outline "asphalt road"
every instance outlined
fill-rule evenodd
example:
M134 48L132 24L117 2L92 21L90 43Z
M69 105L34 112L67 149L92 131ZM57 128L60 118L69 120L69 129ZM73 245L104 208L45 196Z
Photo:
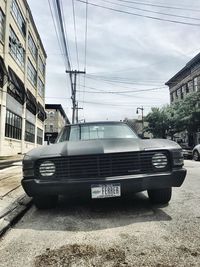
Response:
M0 266L15 266L19 267L24 266L33 266L37 267L42 266L109 266L152 266L161 267L184 266L200 266L200 162L185 161L185 165L188 171L187 177L182 187L173 189L173 196L169 205L164 207L156 206L151 205L146 195L142 193L123 199L112 199L93 201L89 200L77 199L70 200L65 198L61 199L57 209L45 211L39 211L33 206L20 220L0 241Z

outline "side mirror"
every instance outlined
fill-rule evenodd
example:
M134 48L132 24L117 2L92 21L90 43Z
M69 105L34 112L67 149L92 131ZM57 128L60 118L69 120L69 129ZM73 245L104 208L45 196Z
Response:
M139 133L138 136L142 139L144 139L144 137L143 133Z
M142 139L150 139L150 137L146 137L145 138L144 133L141 133L137 135Z

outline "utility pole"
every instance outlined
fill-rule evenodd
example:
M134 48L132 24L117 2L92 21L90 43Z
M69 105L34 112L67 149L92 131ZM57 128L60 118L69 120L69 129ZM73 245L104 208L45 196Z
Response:
M78 107L78 101L76 104L76 123L78 123L78 110L83 110L83 108Z
M77 74L83 74L87 73L85 71L71 70L66 70L66 73L69 73L70 76L72 81L72 97L71 95L72 103L72 124L76 123L75 122L75 112L77 108L76 95L76 90L77 78ZM72 79L72 75L74 75L74 80ZM76 119L76 122L78 122L78 119Z
M136 112L138 115L138 110L141 110L142 112L142 130L144 130L144 115L143 114L144 110L143 106L141 107L137 107Z

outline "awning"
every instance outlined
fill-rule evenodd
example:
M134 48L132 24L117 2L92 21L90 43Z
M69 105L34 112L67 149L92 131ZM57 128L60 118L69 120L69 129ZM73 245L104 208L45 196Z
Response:
M14 97L16 96L16 100L23 104L24 104L25 100L26 92L25 93L25 88L23 83L13 70L9 67L8 68L9 80L10 84L9 85L9 89L11 90L13 98Z
M46 113L42 105L38 102L38 118L42 121L43 121L47 118Z
M0 56L0 87L3 88L3 87L6 83L8 80L8 73L6 68L4 62L3 58Z
M36 99L32 93L27 89L26 94L26 108L35 115L37 114L38 106Z

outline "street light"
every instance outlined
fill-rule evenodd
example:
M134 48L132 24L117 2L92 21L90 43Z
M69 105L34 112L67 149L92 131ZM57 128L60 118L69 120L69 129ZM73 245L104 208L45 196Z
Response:
M144 109L143 106L141 107L137 107L136 112L136 114L140 113L137 111L140 110L142 111L142 133L144 129L144 118L143 113Z

